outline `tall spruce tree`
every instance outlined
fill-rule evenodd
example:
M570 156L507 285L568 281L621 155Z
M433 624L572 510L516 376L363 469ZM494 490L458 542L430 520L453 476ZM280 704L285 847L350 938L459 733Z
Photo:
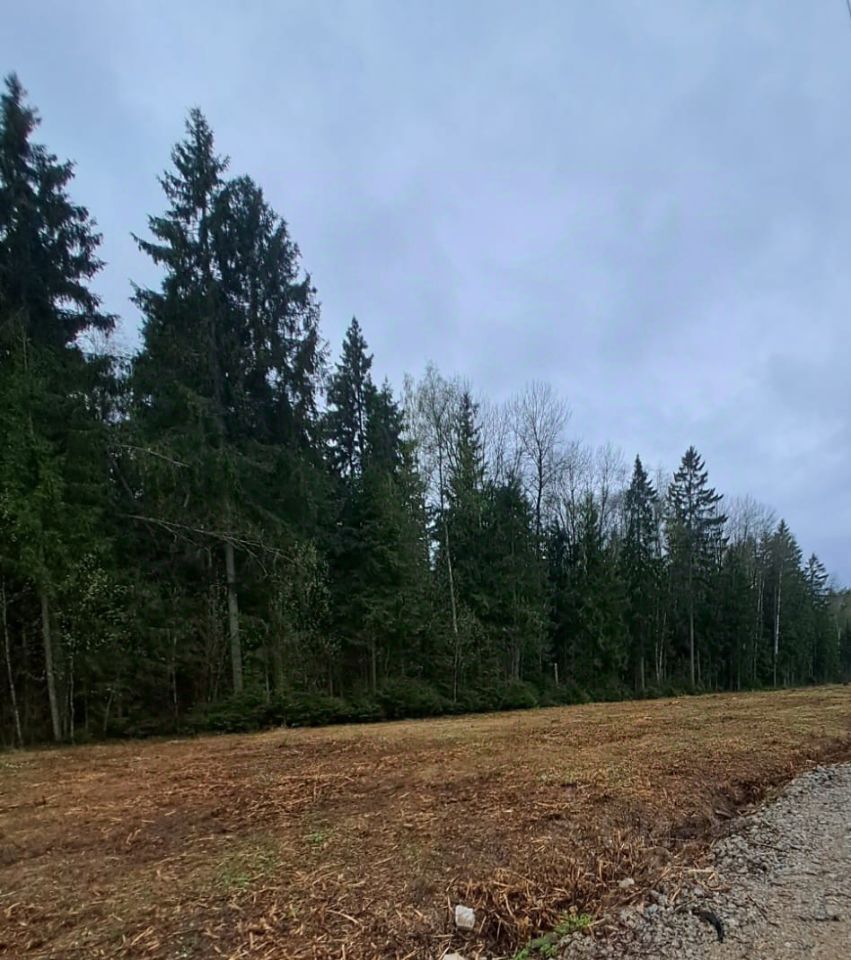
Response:
M813 681L823 683L839 674L839 658L838 635L830 610L827 569L813 552L808 559L804 570L804 574L809 597L810 617L810 642L812 657L810 674Z
M368 409L375 391L371 376L372 357L369 353L357 319L353 317L343 343L342 356L328 384L328 402L329 408L326 418L327 431L330 442L330 454L336 470L341 476L354 481L361 475L366 457Z
M211 575L216 579L220 568L214 557L218 552L223 560L232 687L239 694L244 684L238 577L239 554L266 550L269 526L276 527L282 498L259 490L255 480L259 463L268 476L279 472L282 450L292 457L309 448L315 435L316 395L322 360L317 328L318 314L309 277L301 277L297 250L285 226L250 179L225 180L227 161L216 154L212 131L200 111L192 110L186 125L186 137L172 151L173 168L160 179L169 206L164 214L148 219L153 240L138 240L141 249L165 270L159 289L138 289L135 300L144 315L143 346L134 368L136 415L146 453L154 453L153 467L170 478L153 520L172 533L187 534L206 552Z
M411 454L403 438L403 419L388 384L377 390L370 375L372 359L358 322L353 319L345 338L341 357L329 381L325 426L329 460L335 478L338 504L336 526L331 546L336 628L347 639L355 674L362 676L371 691L375 692L384 673L410 665L410 653L418 647L426 619L423 608L428 572L421 504Z
M783 672L788 683L792 680L799 648L800 632L801 571L802 557L800 547L785 521L781 519L769 543L771 618L772 656L772 684L776 687Z
M115 319L101 310L100 301L88 286L102 265L96 254L101 239L87 210L71 200L68 191L74 168L31 140L40 122L36 111L26 104L24 91L16 75L10 75L0 102L0 403L3 443L0 452L0 517L3 573L16 577L37 595L42 637L45 678L54 740L65 737L74 705L63 685L62 651L57 642L57 597L81 557L96 550L101 531L100 512L106 499L103 432L87 397L95 392L102 365L90 363L77 339L88 331L110 331Z
M542 681L545 672L544 661L548 653L545 645L547 612L543 563L540 558L535 508L529 503L519 476L510 472L503 482L489 485L487 492L485 520L485 536L477 558L486 578L482 588L487 594L487 604L483 612L483 621L497 649L506 675L510 681L531 680Z
M646 653L653 632L659 585L660 571L655 504L656 492L638 456L636 456L632 477L624 498L625 525L623 545L620 556L621 574L626 587L627 611L634 682L637 690L645 690Z
M696 621L707 596L707 587L709 575L719 560L723 526L726 519L719 509L722 496L709 486L708 475L702 459L692 445L685 453L668 489L668 546L679 598L684 608L687 632L689 677L692 688L697 685L698 642Z

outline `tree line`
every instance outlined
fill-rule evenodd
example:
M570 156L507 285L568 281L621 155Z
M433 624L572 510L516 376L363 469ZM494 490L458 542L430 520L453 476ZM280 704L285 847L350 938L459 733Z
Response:
M201 111L192 110L161 181L164 202L135 240L159 271L159 285L131 291L142 318L140 349L130 358L115 353L109 336L116 323L95 292L101 239L90 213L70 197L74 170L35 140L39 119L15 75L6 79L0 111L0 617L3 666L0 737L6 745L186 730L247 728L273 722L314 723L571 702L584 699L823 682L851 675L851 600L834 589L817 557L804 557L787 524L750 499L728 502L711 486L702 456L691 446L672 476L569 438L569 408L548 386L533 382L507 404L493 404L431 367L397 393L372 375L373 359L359 321L353 318L335 362L320 335L318 296L287 227L251 177L232 174Z

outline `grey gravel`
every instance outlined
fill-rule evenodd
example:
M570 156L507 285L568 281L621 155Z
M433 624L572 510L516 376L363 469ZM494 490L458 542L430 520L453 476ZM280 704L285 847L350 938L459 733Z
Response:
M620 910L609 937L599 941L578 933L562 941L562 960L601 960L605 958L672 960L851 960L851 764L816 768L793 781L775 801L735 823L732 833L714 844L705 876L679 892L674 903L663 890L651 891L645 901Z

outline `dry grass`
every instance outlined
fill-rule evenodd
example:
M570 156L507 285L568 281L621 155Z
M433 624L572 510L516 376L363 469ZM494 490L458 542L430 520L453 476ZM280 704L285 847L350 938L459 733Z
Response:
M675 888L685 870L698 869L707 838L732 811L816 760L851 756L851 688L835 687L814 690L574 707L504 715L146 743L129 743L0 755L0 954L18 958L241 958L302 960L440 957L451 944L476 953L506 954L571 913L592 913L639 894L651 883ZM451 906L460 901L476 906L482 922L474 938L452 937ZM617 886L625 875L637 881L628 891Z

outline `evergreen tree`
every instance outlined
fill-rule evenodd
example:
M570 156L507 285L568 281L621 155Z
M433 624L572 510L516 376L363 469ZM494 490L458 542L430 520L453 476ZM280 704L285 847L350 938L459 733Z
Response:
M809 596L810 616L810 642L812 653L811 677L816 682L824 683L830 678L839 675L839 653L837 632L830 613L827 570L814 553L808 559L804 573Z
M485 575L482 579L486 583L488 600L483 612L483 620L499 651L506 675L512 681L542 679L544 671L546 624L546 598L543 566L539 556L534 512L528 501L518 476L510 473L505 481L490 488L486 506L485 529L486 549L481 551L477 559Z
M486 602L482 592L481 566L477 555L483 543L482 536L485 505L485 470L480 428L477 422L477 407L466 389L460 396L454 426L446 493L448 522L452 545L454 566L459 596L478 616L482 613Z
M717 507L723 498L708 483L708 474L696 449L692 445L685 453L668 490L668 546L680 601L684 609L687 627L689 674L690 683L694 687L697 681L698 639L696 635L697 618L706 599L706 590L709 574L718 564L725 518Z
M88 331L110 331L115 320L100 309L100 301L87 285L102 266L95 253L101 240L86 209L72 202L67 189L73 176L73 164L61 162L43 146L31 141L40 119L26 103L21 82L13 75L7 78L0 102L0 418L4 440L0 454L0 566L37 596L53 739L61 740L69 730L73 706L58 636L56 600L83 556L102 551L105 539L100 514L106 500L103 430L89 401L105 371L103 364L88 361L77 340Z
M342 355L335 372L330 379L328 389L328 402L329 408L326 418L327 430L331 445L330 450L333 465L341 477L354 480L361 475L366 457L367 445L367 425L369 409L375 389L371 379L372 356L368 352L357 318L353 318L344 339Z
M643 690L645 686L645 672L646 654L653 631L660 572L655 511L656 492L638 456L636 456L632 478L624 498L625 522L624 540L620 557L621 575L625 583L627 600L627 616L631 640L631 657L636 689Z
M281 496L257 488L257 474L297 473L300 453L309 448L315 429L316 389L322 362L317 329L317 313L309 278L300 278L297 248L289 238L285 223L268 207L259 189L246 177L225 181L227 161L216 154L211 130L201 112L193 110L186 124L186 138L173 149L171 170L160 179L169 207L163 215L148 219L153 241L139 240L140 248L166 271L159 290L137 290L136 301L144 315L143 348L134 367L136 418L145 452L155 454L148 466L160 475L146 486L164 491L151 512L153 522L186 537L199 557L205 557L212 585L221 575L217 552L223 560L232 687L237 694L244 688L238 581L239 555L275 550L281 535Z
M337 630L349 639L358 670L373 693L378 687L381 673L410 662L410 652L418 648L426 619L423 607L428 574L421 505L413 472L413 459L403 439L403 418L388 385L376 390L371 378L371 357L357 320L353 320L345 338L342 355L329 383L325 425L330 462L337 482L338 509L335 534L332 541L332 574L335 587L334 618Z
M790 683L801 667L801 639L802 557L800 548L785 521L781 520L769 543L768 559L770 564L769 583L772 647L772 684L777 687L781 673L785 673L785 680Z
M598 691L619 685L628 656L624 618L624 595L616 555L604 536L600 520L599 505L590 491L583 499L580 510L578 538L573 563L571 586L577 643L581 652L575 662L575 677L582 685Z

